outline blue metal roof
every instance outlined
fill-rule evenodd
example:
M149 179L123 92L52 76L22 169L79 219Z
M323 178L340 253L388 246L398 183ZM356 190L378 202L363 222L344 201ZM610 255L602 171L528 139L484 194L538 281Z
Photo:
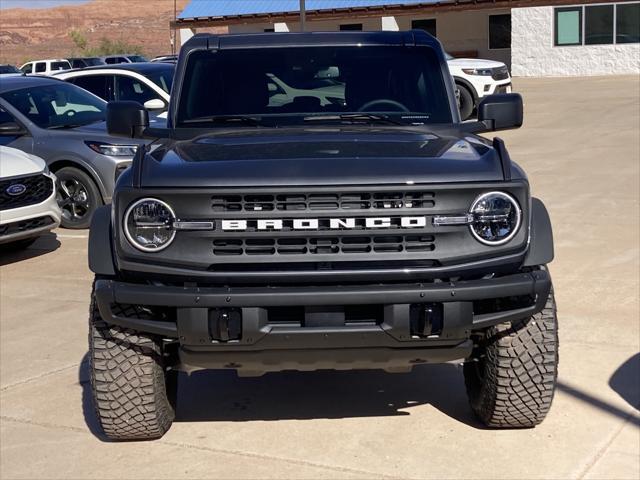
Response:
M178 16L179 19L184 19L246 15L272 14L290 12L297 12L299 8L299 0L192 0ZM306 0L306 11L367 7L377 7L395 5L427 4L438 3L438 0L405 0L401 1L385 0Z

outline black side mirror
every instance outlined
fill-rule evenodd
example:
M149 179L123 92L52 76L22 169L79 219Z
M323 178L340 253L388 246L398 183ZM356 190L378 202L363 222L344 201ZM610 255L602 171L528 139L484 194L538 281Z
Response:
M148 112L143 105L134 101L117 101L108 103L106 116L107 132L111 135L129 138L143 138L144 132L149 127L149 117Z
M486 123L493 131L517 128L521 127L523 123L523 103L521 95L516 93L511 93L507 94L495 94L485 97L480 103L478 107L478 121Z
M25 135L27 132L23 127L15 122L6 122L0 124L0 136L18 136Z

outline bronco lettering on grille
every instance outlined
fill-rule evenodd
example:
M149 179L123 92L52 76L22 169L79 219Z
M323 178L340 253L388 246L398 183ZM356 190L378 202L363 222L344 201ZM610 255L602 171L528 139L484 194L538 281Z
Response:
M221 220L221 230L226 231L235 231L256 230L260 231L279 230L334 230L365 229L404 228L424 228L427 224L426 216L414 216L412 217L378 217L356 218L328 218L280 219L255 219Z

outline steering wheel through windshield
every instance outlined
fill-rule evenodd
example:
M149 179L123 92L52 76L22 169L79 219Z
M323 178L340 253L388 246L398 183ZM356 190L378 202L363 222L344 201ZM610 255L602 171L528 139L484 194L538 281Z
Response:
M386 99L382 98L370 101L362 105L358 110L358 112L374 111L378 111L382 110L379 106L388 106L395 107L395 111L409 112L410 111L406 106L399 102L391 99ZM371 108L375 106L378 106L377 108Z

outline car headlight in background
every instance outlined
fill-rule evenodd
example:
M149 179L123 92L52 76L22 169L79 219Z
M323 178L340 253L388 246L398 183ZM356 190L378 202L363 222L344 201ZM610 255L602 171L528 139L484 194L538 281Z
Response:
M85 144L94 151L103 155L112 156L117 156L115 157L124 156L133 157L137 151L138 145L118 145L110 144L102 142L86 141Z
M492 75L492 69L490 68L473 68L469 69L462 69L463 72L469 75L490 76Z
M480 195L473 203L470 209L469 213L472 217L469 226L474 237L481 242L488 245L500 245L509 241L517 232L521 224L521 210L516 200L511 196L502 192L495 191Z
M130 205L125 214L124 219L124 229L125 235L129 242L136 248L145 252L156 252L162 250L170 245L175 236L175 231L172 224L175 220L175 214L169 205L161 200L150 198L144 198L137 201Z

